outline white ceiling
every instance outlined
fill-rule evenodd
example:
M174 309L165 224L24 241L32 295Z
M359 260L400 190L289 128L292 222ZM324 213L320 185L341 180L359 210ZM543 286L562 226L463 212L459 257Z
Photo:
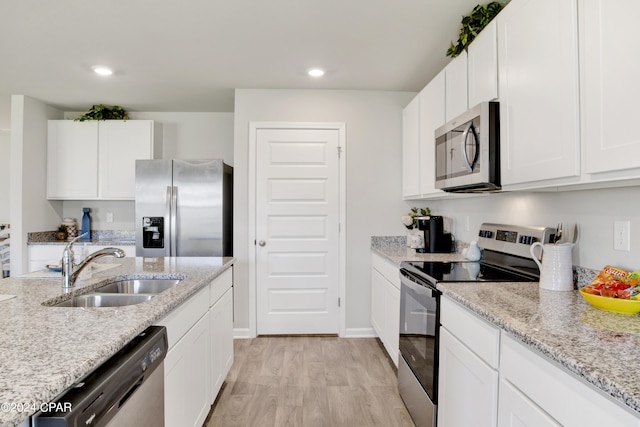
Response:
M119 105L130 111L172 111L233 112L233 88L298 89L302 88L409 91L418 91L450 60L444 55L450 42L457 39L461 17L470 13L478 0L68 0L0 0L0 96L4 99L12 94L28 95L67 111L84 111L94 104ZM90 68L95 65L108 65L116 70L110 79L94 75ZM322 79L311 79L305 71L315 65L328 70Z

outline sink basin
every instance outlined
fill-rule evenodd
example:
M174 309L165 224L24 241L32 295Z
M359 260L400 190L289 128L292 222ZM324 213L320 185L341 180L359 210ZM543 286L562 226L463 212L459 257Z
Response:
M97 293L122 294L157 294L169 289L179 283L180 279L134 279L130 280L124 280L108 284L94 290Z
M61 307L115 307L133 305L151 300L155 296L148 294L144 295L140 294L83 294L57 304L54 306Z

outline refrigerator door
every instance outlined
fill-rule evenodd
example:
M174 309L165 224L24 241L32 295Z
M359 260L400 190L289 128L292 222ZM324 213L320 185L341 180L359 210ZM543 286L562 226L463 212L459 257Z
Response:
M171 256L223 256L223 179L224 165L222 160L173 160L173 196L176 201L174 223L172 224L173 242Z
M135 226L136 230L136 255L149 257L158 256L170 256L170 250L169 227L171 222L170 207L172 180L172 160L136 160Z

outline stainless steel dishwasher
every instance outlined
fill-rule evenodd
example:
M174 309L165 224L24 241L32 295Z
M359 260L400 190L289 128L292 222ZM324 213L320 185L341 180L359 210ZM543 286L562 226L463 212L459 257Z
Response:
M166 328L159 326L151 326L82 380L69 389L48 405L51 411L41 411L33 416L33 427L96 426L164 426L164 374L163 363L168 347Z

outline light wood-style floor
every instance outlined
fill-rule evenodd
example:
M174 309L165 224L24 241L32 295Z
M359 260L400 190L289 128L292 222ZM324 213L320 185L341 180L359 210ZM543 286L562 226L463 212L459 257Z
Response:
M259 337L254 339L234 340L234 364L226 379L226 383L205 424L209 427L246 426L293 426L297 427L330 426L368 427L375 426L414 426L398 393L396 374L389 360L376 339L365 338L347 339L332 337Z

